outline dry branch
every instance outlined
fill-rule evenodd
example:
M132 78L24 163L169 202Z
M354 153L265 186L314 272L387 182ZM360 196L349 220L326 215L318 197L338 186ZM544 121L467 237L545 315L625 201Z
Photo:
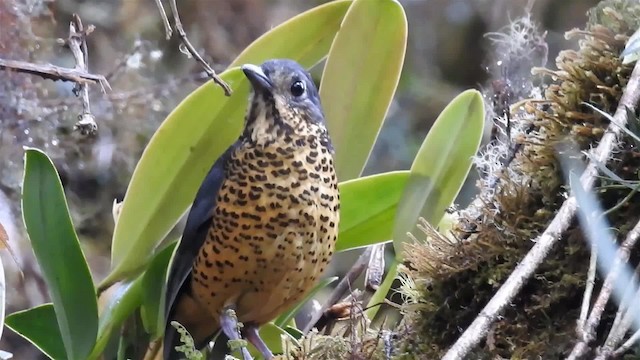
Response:
M576 213L576 196L571 196L563 204L543 234L536 239L535 244L476 318L443 357L442 360L453 360L465 358L469 353L486 335L489 328L503 310L514 298L545 258L562 235L569 227ZM610 126L597 147L594 151L586 168L580 179L583 188L587 191L591 190L598 173L597 163L606 163L613 153L619 146L619 139L622 132L621 128L627 124L627 112L626 108L635 109L640 97L640 63L636 64L613 117L620 126Z
M110 89L110 86L104 76L68 68L61 67L49 64L37 64L15 60L9 60L0 58L0 70L5 70L34 75L42 77L42 78L57 81L73 82L82 84L99 83L103 89Z
M93 31L92 25L85 30L80 18L77 14L73 14L72 20L70 24L69 36L67 43L73 55L76 62L76 70L88 72L88 50L86 42L86 36ZM73 128L78 131L83 135L94 135L98 128L93 115L90 110L90 106L88 86L77 82L75 92L81 96L83 108L82 112L78 117L78 121Z

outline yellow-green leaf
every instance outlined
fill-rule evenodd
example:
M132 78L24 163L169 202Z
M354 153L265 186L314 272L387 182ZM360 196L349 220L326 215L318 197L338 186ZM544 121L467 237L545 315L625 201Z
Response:
M296 59L303 67L310 67L326 56L334 38L339 29L345 14L351 4L352 0L337 0L315 7L288 20L263 35L242 51L229 67L240 66L247 63L259 64L271 58L289 58Z
M397 212L394 228L394 245L397 256L401 256L401 244L407 240L406 233L414 228L418 218L422 216L434 226L438 224L446 209L452 204L466 179L472 163L472 158L477 152L482 136L484 117L484 107L481 94L475 90L467 90L459 95L450 102L441 113L430 130L415 158L410 171L410 176Z
M400 76L405 55L407 36L407 20L402 6L396 0L355 0L345 16L342 25L332 45L323 74L320 91L330 134L336 150L336 161L338 180L345 181L358 177L364 167L394 95Z
M336 251L343 251L391 240L394 220L397 206L401 198L409 175L409 171L396 171L360 178L344 182L339 185L341 200L339 234L336 246Z

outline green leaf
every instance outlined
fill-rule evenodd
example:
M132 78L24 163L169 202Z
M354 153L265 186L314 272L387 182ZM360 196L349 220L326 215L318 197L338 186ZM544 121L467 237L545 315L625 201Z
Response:
M192 202L199 186L213 163L240 134L249 91L248 83L239 69L233 67L219 75L234 89L232 97L225 97L221 89L209 82L194 91L170 114L153 136L145 150L132 176L114 232L112 243L112 271L102 283L100 288L140 271L149 260L155 247L168 233ZM323 6L301 15L274 29L255 42L237 59L235 63L285 56L310 66L324 58L329 48L329 39L333 38L339 27L331 24L339 23L350 2L340 1ZM322 17L315 20L310 19L315 10ZM305 46L297 48L291 45L300 44Z
M455 97L441 113L426 137L413 162L408 180L396 213L394 228L394 246L397 258L392 262L383 282L373 295L367 306L366 315L373 320L379 309L377 305L386 297L397 274L397 265L402 256L402 245L407 239L406 233L414 228L418 218L422 216L432 224L437 225L443 217L446 209L452 204L466 179L472 163L472 158L477 152L481 140L484 118L484 107L481 95L477 90L468 90Z
M89 269L79 244L69 213L61 182L53 163L42 151L35 149L27 149L23 185L22 208L24 222L36 257L49 291L52 300L67 358L85 360L95 343L98 325L96 295Z
M53 305L49 303L26 310L13 313L8 316L5 320L7 327L27 340L31 343L51 359L58 360L67 359L62 337L57 322L55 310Z
M147 332L155 339L162 336L165 327L164 320L164 297L166 282L165 280L169 262L177 242L174 242L156 255L145 272L142 279L142 299L141 316L143 324Z
M467 90L452 100L441 113L433 125L418 152L411 167L409 178L396 214L394 229L394 244L397 258L402 256L401 246L408 238L406 233L414 229L418 218L422 215L430 224L437 225L448 207L452 204L466 179L472 164L472 158L477 153L482 135L484 119L484 107L481 94L475 90Z
M246 48L241 53L228 67L240 66L247 63L259 64L271 58L289 58L296 59L303 67L311 67L325 57L331 46L333 40L340 27L345 14L351 4L351 0L339 0L315 7L290 19L267 32Z
M296 340L297 340L301 339L304 335L304 333L300 330L294 327L290 326L286 326L284 329L290 336Z
M341 199L339 233L335 251L343 251L391 240L394 221L397 207L409 176L409 171L396 171L364 177L340 183L339 187Z
M302 306L317 294L317 292L323 289L338 279L338 277L329 277L331 278L326 278L319 281L306 297L297 303L293 308L286 312L280 315L273 323L277 326L283 328L287 325L294 319L295 314L299 311Z
M101 294L101 303L105 304L101 309L99 327L97 340L92 352L87 358L90 359L97 359L103 351L114 331L119 328L124 321L141 305L142 299L142 275L131 282L121 283L114 284L106 291Z
M358 177L363 169L390 105L399 81L405 54L407 38L407 20L402 6L396 0L355 0L344 17L342 25L333 43L325 66L321 84L320 93L332 141L336 149L336 163L338 179L345 181Z

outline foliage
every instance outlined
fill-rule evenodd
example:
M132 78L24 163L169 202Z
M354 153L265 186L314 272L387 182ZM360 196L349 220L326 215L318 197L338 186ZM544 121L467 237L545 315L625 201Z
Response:
M163 284L173 247L158 247L169 231L185 213L211 164L240 133L249 85L237 66L247 62L259 63L270 58L291 57L309 69L326 58L320 91L331 134L336 144L342 208L337 249L341 251L395 240L396 245L405 241L403 234L425 209L429 209L430 219L437 223L456 196L467 175L481 135L483 110L479 93L474 91L462 93L444 111L416 157L411 170L359 177L391 103L401 74L407 39L407 24L404 11L397 0L341 0L314 8L276 27L247 47L221 76L233 88L233 95L226 98L221 90L209 82L193 92L167 117L148 144L134 172L124 200L119 206L112 243L112 272L99 286L100 314L99 319L94 285L70 220L61 184L53 165L44 153L33 149L27 150L23 208L24 218L38 262L42 266L53 303L10 315L7 319L8 326L32 342L51 358L96 359L109 348L112 338L121 334L120 328L139 316L144 327L146 341L156 340L162 334ZM271 349L284 352L280 338L284 336L295 346L301 334L292 321L298 305L260 330ZM121 337L118 351L127 353L126 342ZM389 289L388 285L377 293L384 298ZM393 270L386 278L389 285L396 275ZM328 280L320 283L316 291L334 281ZM433 209L424 207L426 201L434 203Z

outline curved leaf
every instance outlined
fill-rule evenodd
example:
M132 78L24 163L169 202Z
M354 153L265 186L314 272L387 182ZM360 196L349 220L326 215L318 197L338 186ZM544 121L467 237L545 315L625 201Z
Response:
M407 20L402 6L396 0L355 0L349 9L331 47L322 78L320 92L333 144L336 148L336 163L338 179L345 181L358 177L364 167L392 100L400 77L405 54L407 38Z
M160 337L164 331L164 295L168 265L177 242L174 242L156 255L145 272L142 279L142 299L141 316L144 327L153 339Z
M23 219L36 257L52 299L58 324L68 359L85 359L95 344L98 325L96 295L90 272L77 238L69 213L61 182L53 163L42 151L35 149L26 149L22 203Z
M155 247L167 234L191 204L198 188L212 164L235 139L241 130L250 86L238 68L232 68L219 75L234 89L232 97L225 97L221 89L209 82L191 93L168 117L154 135L145 150L132 176L114 232L112 243L112 271L99 287L103 288L113 282L136 273L148 262ZM328 50L328 38L333 38L338 27L330 24L338 23L350 2L342 1L315 9L325 18L317 24L308 19L309 13L272 30L276 35L268 33L255 42L237 59L235 63L271 58L275 56L286 56L309 66L321 60ZM280 37L285 36L290 37L295 35L295 44L305 44L298 49ZM272 46L276 38L284 45ZM308 22L315 25L305 29L303 25ZM303 43L304 38L312 43Z
M50 303L10 314L5 320L5 324L12 330L27 340L51 359L57 360L66 359L67 357L64 346L62 336L58 327L55 310L53 305Z
M339 185L341 201L339 233L335 251L343 251L391 240L394 221L397 207L409 176L409 171L396 171L364 177L344 182Z
M139 307L142 301L142 275L131 282L114 284L111 288L101 294L101 304L105 304L101 307L99 329L96 343L91 353L87 358L90 359L97 359L103 351L114 331L132 314L135 309Z
M326 56L334 38L340 27L345 14L351 4L352 0L337 0L315 7L290 19L267 32L246 48L241 53L228 67L240 66L246 63L259 64L271 58L289 58L296 59L302 66L309 67L313 66Z
M484 106L481 94L475 90L467 90L452 100L441 113L433 125L420 148L411 167L409 179L397 212L394 228L394 246L398 257L402 256L401 244L408 240L406 233L414 228L419 217L423 217L434 226L440 222L446 209L452 204L466 179L472 164L472 158L477 153L482 136L484 119Z

